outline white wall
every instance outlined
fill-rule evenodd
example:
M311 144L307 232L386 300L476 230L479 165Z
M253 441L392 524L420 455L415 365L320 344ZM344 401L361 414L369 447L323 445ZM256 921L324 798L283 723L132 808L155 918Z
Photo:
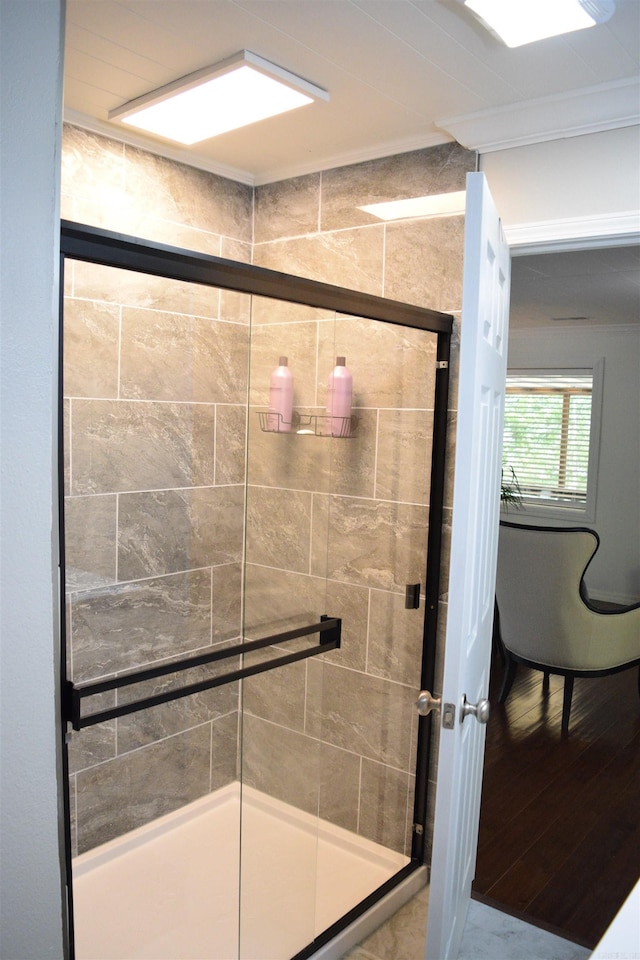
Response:
M0 260L2 352L0 356L2 473L1 506L0 638L2 663L0 955L7 960L42 960L64 956L59 793L59 730L56 679L58 675L55 546L55 485L54 478L58 241L58 213L63 32L62 0L2 0L0 7L0 75L2 139L0 149L1 256Z
M557 239L628 233L640 230L640 125L615 130L546 142L482 155L479 168L485 173L510 243L535 242L551 236Z
M584 525L596 529L601 539L600 547L585 579L593 597L627 603L640 600L640 316L638 326L548 328L512 331L509 340L509 367L587 367L604 357L602 423L595 522L533 520L556 525ZM518 514L511 510L508 519L519 522Z

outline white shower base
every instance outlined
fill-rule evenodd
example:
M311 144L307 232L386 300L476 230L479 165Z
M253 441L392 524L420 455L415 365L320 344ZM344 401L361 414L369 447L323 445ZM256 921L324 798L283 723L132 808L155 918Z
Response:
M234 784L73 859L74 926L78 960L287 960L405 865L408 858L249 788Z

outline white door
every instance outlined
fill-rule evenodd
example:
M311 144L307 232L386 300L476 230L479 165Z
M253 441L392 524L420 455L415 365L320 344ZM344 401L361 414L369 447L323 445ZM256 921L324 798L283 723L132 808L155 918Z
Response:
M485 732L484 724L462 710L464 699L475 706L487 696L493 614L499 514L502 433L508 322L510 267L509 250L483 173L468 174L465 237L461 348L450 573L445 657L440 727L434 835L426 955L429 960L455 960L467 912L476 858Z

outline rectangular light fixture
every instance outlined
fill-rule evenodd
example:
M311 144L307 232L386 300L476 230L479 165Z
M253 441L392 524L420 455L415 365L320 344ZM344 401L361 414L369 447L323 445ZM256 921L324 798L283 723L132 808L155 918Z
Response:
M448 193L382 202L362 206L358 208L384 221L421 217L423 218L461 215L465 213L466 191L456 191Z
M234 56L214 66L197 71L110 111L109 118L167 139L189 145L319 100L330 100L327 91L244 49Z
M615 6L613 0L464 0L465 5L471 10L509 47L515 47L546 38L584 29L606 21L612 16Z

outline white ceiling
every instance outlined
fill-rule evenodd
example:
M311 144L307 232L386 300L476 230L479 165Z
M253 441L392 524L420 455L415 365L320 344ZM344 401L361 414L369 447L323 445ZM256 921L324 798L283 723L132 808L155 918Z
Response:
M458 0L67 0L67 38L65 60L65 106L67 119L131 141L133 135L107 120L109 110L189 73L248 49L329 91L330 99L184 149L158 140L134 137L138 144L247 183L258 184L354 162L411 150L455 139L466 147L483 151L514 145L613 128L640 122L640 0L617 0L615 14L606 24L510 50L489 33Z
M606 24L510 50L480 25L459 0L67 0L65 71L65 117L72 122L254 186L346 164L421 148L452 140L480 152L640 123L640 0L616 0L615 14ZM109 110L191 72L222 60L245 48L327 89L331 98L188 148L136 134L107 120ZM551 317L587 317L587 323L638 322L640 298L637 247L515 258L513 262L512 325L575 324L576 320L552 321Z

